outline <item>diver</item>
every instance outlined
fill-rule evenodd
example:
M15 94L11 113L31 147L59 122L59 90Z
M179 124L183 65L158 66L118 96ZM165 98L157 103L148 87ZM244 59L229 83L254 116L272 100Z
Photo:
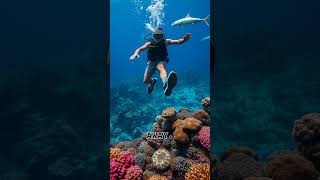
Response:
M154 30L152 34L152 38L142 46L138 48L130 58L131 61L138 57L139 59L139 53L143 51L148 48L147 54L147 58L148 58L143 82L147 85L147 93L151 93L156 82L157 82L157 78L151 78L157 69L160 73L160 76L163 83L164 93L166 96L170 96L173 88L177 85L177 76L175 72L171 71L167 77L166 66L169 60L168 55L167 46L175 44L181 44L185 42L191 38L191 34L186 34L180 39L174 40L165 38L162 28L159 27Z

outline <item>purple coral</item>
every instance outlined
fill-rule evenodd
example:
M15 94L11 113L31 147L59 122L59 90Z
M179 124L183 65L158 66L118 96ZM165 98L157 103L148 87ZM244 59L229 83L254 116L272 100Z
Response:
M210 127L209 127L205 126L207 127L202 127L200 131L199 130L197 137L198 135L198 139L200 140L201 145L207 149L208 150L210 150Z

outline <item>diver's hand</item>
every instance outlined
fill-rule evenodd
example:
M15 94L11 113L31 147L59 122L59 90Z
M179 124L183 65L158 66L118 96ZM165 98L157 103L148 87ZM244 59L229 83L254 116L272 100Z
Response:
M184 41L186 41L190 39L192 37L190 33L188 33L183 36Z
M137 56L138 58L141 57L137 54L133 54L130 58L130 60L134 60Z

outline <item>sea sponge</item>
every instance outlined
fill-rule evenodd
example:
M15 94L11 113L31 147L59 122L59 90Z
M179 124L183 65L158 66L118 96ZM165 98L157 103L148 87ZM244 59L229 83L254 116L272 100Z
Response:
M121 152L119 158L116 160L127 167L127 168L133 165L135 165L135 163L134 156L130 153L126 151L122 151L124 152Z
M187 143L191 140L190 139L188 135L188 132L196 131L200 130L201 126L201 122L198 120L194 118L187 118L184 120L179 120L179 119L175 121L172 127L174 130L173 134L173 138L176 142L181 143Z
M110 148L110 159L115 159L120 157L120 151L121 153L120 149L116 148Z
M198 164L193 164L185 175L185 180L210 180L210 165L207 163L200 163Z
M179 156L175 158L174 157L173 164L173 169L177 171L181 171L184 172L188 171L191 165L186 158L184 158L180 156Z
M165 176L162 176L158 174L155 174L151 176L148 180L167 180L169 179Z
M156 169L161 171L167 169L169 167L171 159L170 154L170 152L163 148L162 149L158 149L157 152L156 150L152 156L152 162L154 166Z
M295 180L315 180L319 177L319 173L316 170L313 164L300 155L296 153L281 153L277 155L272 155L271 154L272 158L268 158L269 160L266 165L265 170L265 174L269 177L270 177L274 180L288 180L286 179Z
M142 168L143 170L145 166L145 160L146 162L145 155L141 153L137 153L134 157L135 161L135 164Z
M306 145L311 143L312 144L320 141L320 114L312 113L314 114L308 114L303 116L299 119L295 121L292 133L295 140L299 145L302 144Z
M143 173L142 169L138 166L134 165L136 166L131 166L131 167L127 169L126 174L124 180L141 180L142 178Z
M166 108L162 113L162 117L167 120L175 120L176 118L177 112L174 108L170 107L168 108Z
M210 127L206 126L202 127L200 131L199 131L197 135L199 140L200 140L201 145L209 151L210 151Z
M190 117L193 117L193 113L188 109L186 108L182 108L177 114L177 119L179 119L183 120Z
M249 156L255 159L256 160L258 160L258 157L255 151L252 149L248 147L240 146L232 146L234 147L230 147L226 149L225 149L221 157L221 162L222 162L226 159L233 154L237 153L241 153Z
M207 98L202 99L201 103L203 110L210 114L210 97L205 97Z
M216 168L215 179L222 179L220 180L229 179L243 179L247 177L264 177L263 166L259 161L258 163L255 159L248 155L243 153L233 153L221 163L218 164Z
M193 116L192 117L197 119L201 121L202 123L202 125L207 126L211 125L210 124L210 117L208 113L206 111L202 110L196 110L193 112Z

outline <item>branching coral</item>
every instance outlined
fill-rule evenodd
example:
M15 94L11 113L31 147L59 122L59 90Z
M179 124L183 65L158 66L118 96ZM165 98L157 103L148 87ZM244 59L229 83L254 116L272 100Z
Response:
M204 127L202 127L200 131L199 131L197 135L200 142L202 146L208 150L209 152L210 150L210 127L206 126Z
M154 166L157 170L164 170L168 168L170 164L171 159L170 154L170 152L165 149L160 149L156 151L155 152L152 156L152 162Z
M197 164L193 164L190 168L189 170L185 175L185 179L188 180L210 180L210 165L207 163L201 163Z
M142 178L143 171L142 170L139 166L132 166L127 170L124 180L141 180Z

